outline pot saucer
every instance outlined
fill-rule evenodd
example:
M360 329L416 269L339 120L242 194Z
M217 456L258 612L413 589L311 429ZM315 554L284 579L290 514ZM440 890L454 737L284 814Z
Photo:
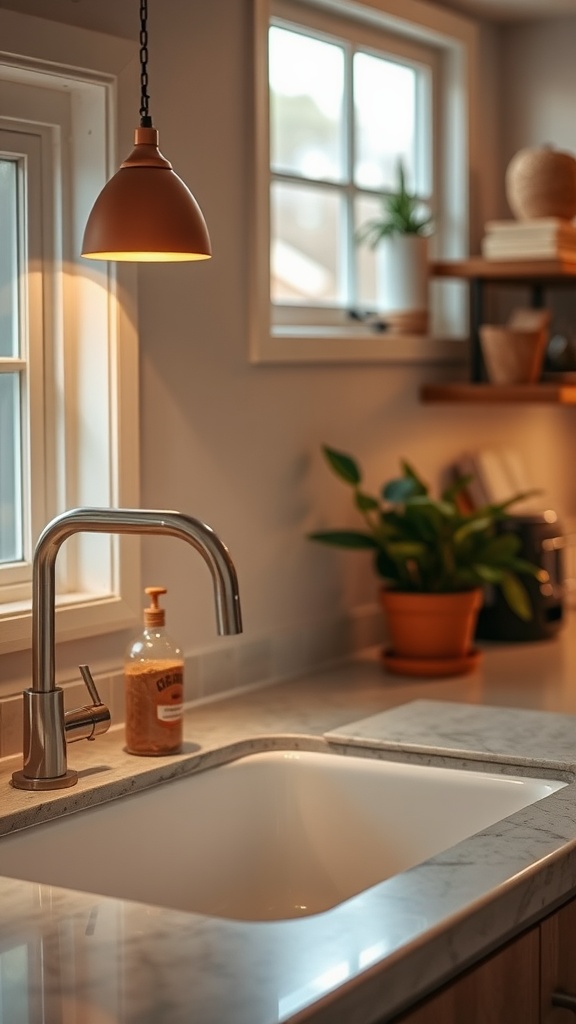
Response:
M382 660L386 669L393 674L412 676L433 677L461 675L466 674L474 670L480 661L481 653L478 649L473 649L465 655L452 658L412 658L396 656L392 650L386 648L382 653Z

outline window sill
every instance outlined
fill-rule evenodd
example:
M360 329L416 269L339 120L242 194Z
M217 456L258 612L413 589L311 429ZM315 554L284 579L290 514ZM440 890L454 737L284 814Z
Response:
M347 327L339 329L315 327L311 328L276 327L269 337L260 340L251 355L251 362L259 364L304 363L339 363L378 362L392 364L465 364L468 357L468 347L463 340L454 338L446 339L433 338L427 335L405 335L381 333L367 333L365 328L356 329Z
M138 609L117 595L85 593L70 593L56 597L56 638L58 642L71 640L113 632L133 627L138 620ZM31 623L32 619L31 600L2 604L0 611L0 655L31 648Z

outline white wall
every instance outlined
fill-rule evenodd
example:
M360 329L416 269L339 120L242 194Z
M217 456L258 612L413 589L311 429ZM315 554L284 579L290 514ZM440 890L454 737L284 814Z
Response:
M575 509L576 492L567 472L575 412L541 406L422 406L418 400L418 384L445 375L434 369L383 366L265 367L248 364L247 324L251 89L249 0L150 0L150 106L166 154L201 202L212 236L214 260L198 265L144 266L138 271L141 354L141 408L142 506L179 508L208 521L227 543L236 562L240 581L246 633L259 637L282 626L324 620L338 610L373 601L376 584L367 558L316 547L304 539L310 528L354 522L345 488L330 476L318 453L322 441L355 452L366 467L369 485L376 486L395 470L400 456L408 457L431 481L456 456L471 446L507 444L517 447L527 460L534 484L544 487L550 504L561 512ZM203 564L174 540L154 539L143 543L143 583L167 585L170 628L188 651L215 641L211 585ZM137 0L86 0L80 5L64 0L12 0L19 10L136 38ZM491 75L480 120L490 142L485 149L486 183L476 182L483 218L497 214L498 127L491 112L502 107ZM98 666L119 662L127 637L117 635L105 641L94 639L59 652L60 670L79 657ZM522 90L507 85L514 102L514 127L503 135L514 150L535 127L520 109L534 99L527 70ZM575 37L571 45L558 45L550 61L551 69L564 59L571 95L559 98L576 145L573 105ZM506 35L506 59L521 65L521 46L536 45L539 31L526 28ZM123 98L123 130L128 151L138 112L138 96ZM546 89L549 117L556 124L557 91ZM16 657L7 664L16 680L24 673L24 662ZM539 108L538 125L547 118Z
M576 122L574 118L574 102L576 94L576 13L568 17L529 22L503 31L502 41L503 73L503 110L506 129L504 133L504 158L507 162L515 151L525 146L550 144L576 153Z

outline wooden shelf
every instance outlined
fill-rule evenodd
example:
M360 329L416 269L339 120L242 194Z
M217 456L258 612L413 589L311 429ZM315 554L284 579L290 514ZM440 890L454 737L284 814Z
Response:
M508 385L495 385L484 383L474 383L456 382L424 385L420 391L420 397L423 402L478 403L482 404L499 403L516 403L521 402L572 405L576 405L576 384L547 383Z
M494 385L486 382L486 373L482 356L479 330L482 322L484 285L524 285L530 289L532 307L539 308L544 305L544 289L551 286L576 286L576 260L488 260L477 255L466 259L433 261L430 267L431 277L468 280L470 297L471 369L471 382L430 384L421 388L420 397L423 402L454 402L487 404L500 403L542 403L564 405L576 405L576 374L570 374L570 379L547 380L531 385Z
M544 281L548 284L554 281L566 283L576 278L576 262L561 260L487 260L479 256L460 260L442 260L431 263L430 271L432 277L475 279L486 281L513 282L523 282Z

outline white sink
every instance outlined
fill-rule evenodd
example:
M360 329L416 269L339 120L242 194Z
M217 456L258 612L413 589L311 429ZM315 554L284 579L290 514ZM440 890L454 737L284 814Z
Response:
M229 764L176 780L0 838L0 874L187 911L243 920L271 920L298 917L324 911L379 882L413 866L562 787L565 783L490 773L416 765L328 753L275 751L249 755Z

